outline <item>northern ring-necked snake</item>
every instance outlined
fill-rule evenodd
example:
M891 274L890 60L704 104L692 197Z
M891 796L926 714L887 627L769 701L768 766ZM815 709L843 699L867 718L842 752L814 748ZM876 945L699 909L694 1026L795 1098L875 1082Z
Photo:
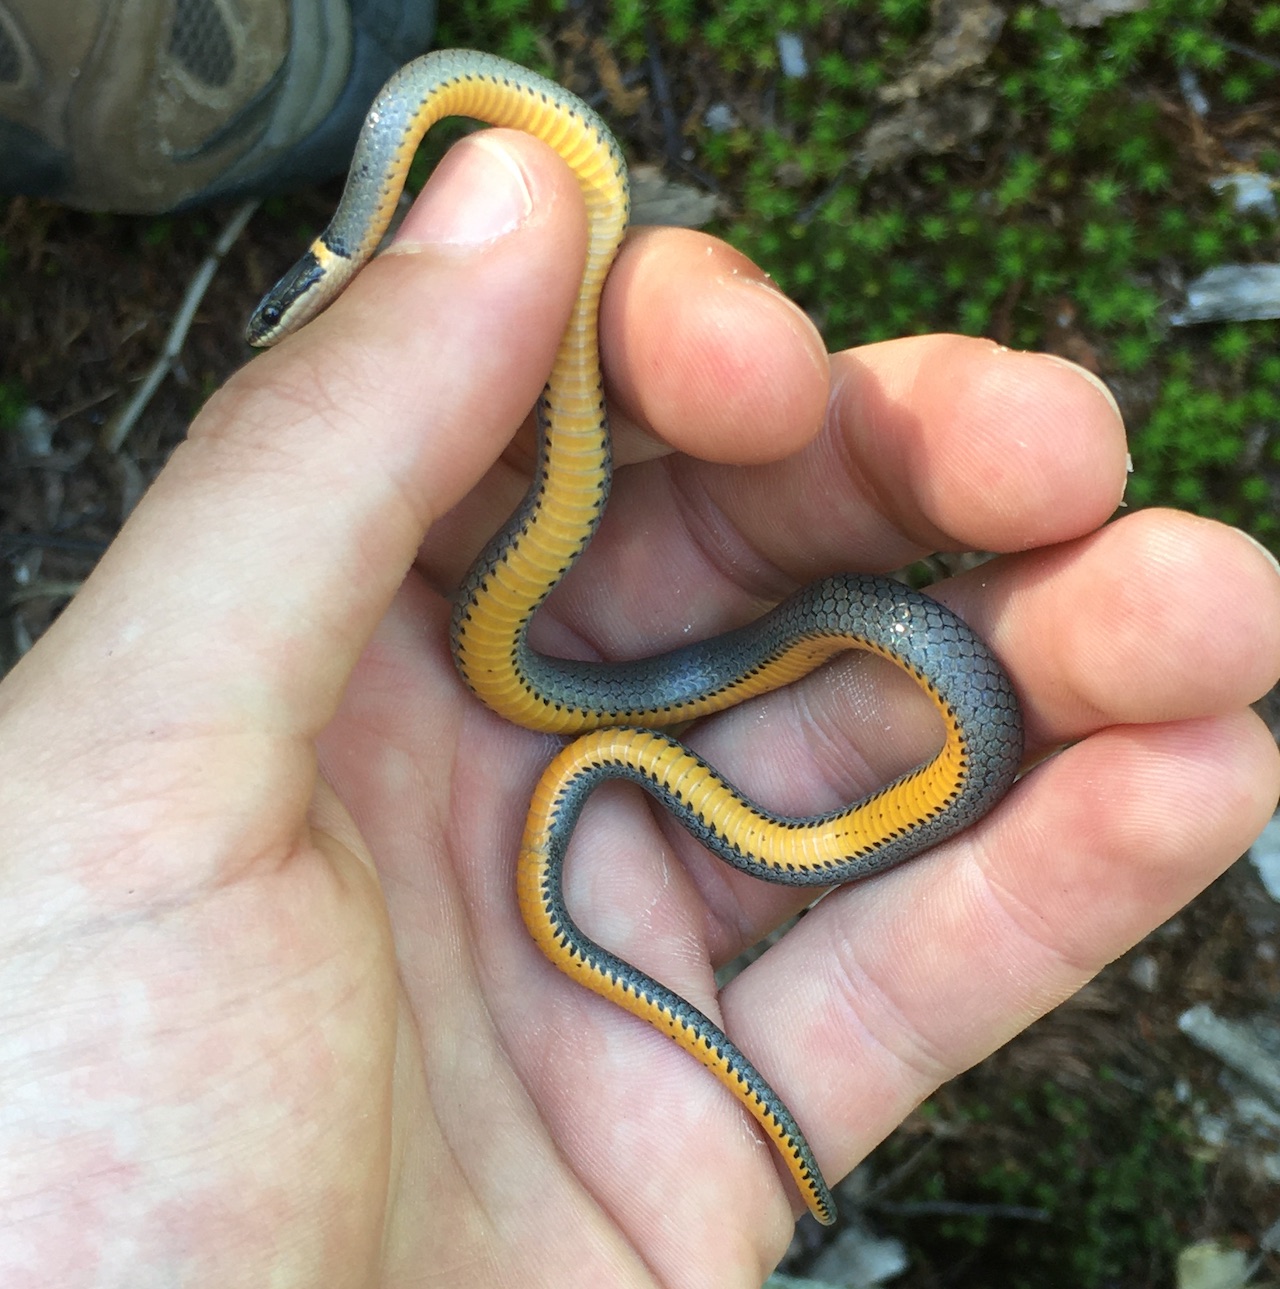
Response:
M571 662L534 653L526 639L531 618L593 536L608 497L613 471L598 350L597 313L604 282L625 231L630 206L625 162L608 128L590 108L559 86L500 58L471 51L438 51L406 65L380 91L360 135L343 197L330 225L256 309L247 332L252 344L269 345L301 326L334 299L383 239L420 138L441 117L459 115L528 132L550 145L575 172L588 207L589 249L581 288L538 408L539 458L527 497L470 570L455 598L450 643L464 682L494 711L530 729L578 735L550 764L536 788L519 856L517 885L522 914L538 946L563 972L667 1033L721 1078L773 1139L812 1213L825 1224L835 1220L834 1202L805 1137L768 1083L714 1023L680 996L594 943L570 919L561 889L567 843L587 797L604 779L621 778L639 783L715 854L743 871L779 883L822 887L844 883L901 862L973 823L1004 795L1017 773L1023 750L1022 721L1013 688L993 655L955 615L930 598L882 576L831 576L800 591L752 625L648 659L617 663ZM847 809L808 818L778 817L753 804L678 741L654 730L718 711L796 680L847 648L868 650L894 661L929 695L941 716L943 743L935 757Z

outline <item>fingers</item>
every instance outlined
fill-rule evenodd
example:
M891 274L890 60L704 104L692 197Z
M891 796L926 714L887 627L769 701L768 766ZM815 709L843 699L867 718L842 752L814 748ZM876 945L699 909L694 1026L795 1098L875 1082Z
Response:
M1237 530L1177 512L1153 510L1134 514L1072 544L989 563L933 589L996 649L1011 674L1027 721L1029 757L1035 758L1063 744L1107 731L1241 713L1280 677L1280 577L1268 556ZM937 715L909 678L880 659L849 656L793 686L704 723L688 739L695 749L749 795L773 809L802 816L833 809L873 791L931 755L939 741ZM673 826L669 831L716 921L712 942L717 961L729 960L804 900L726 871ZM1265 758L1246 790L1274 803L1279 787Z
M597 539L548 608L566 638L578 637L587 655L635 656L718 632L750 618L797 586L829 571L884 571L940 548L1019 550L1080 537L1108 518L1122 494L1126 465L1123 426L1109 397L1090 376L1053 358L1008 352L984 341L936 335L834 355L825 421L816 437L781 461L739 468L678 456L640 462L617 472L613 499ZM792 418L779 435L788 442L804 439L803 398L790 403L776 393L783 386L805 389L813 368L804 354L778 347L770 380L750 383ZM634 317L628 339L665 322L661 292L638 273L622 281L641 297L633 306L614 305L620 318ZM715 331L702 335L702 358L687 358L689 370L715 372L723 337ZM790 306L772 303L772 292L756 292L790 326ZM690 296L700 289L697 258L684 278ZM460 542L450 529L451 549L475 549L485 532Z
M1187 901L1231 863L1262 825L1273 806L1280 769L1274 741L1254 714L1242 710L1225 717L1107 730L1032 771L1000 812L933 854L870 883L847 888L823 902L788 938L725 991L724 1008L733 1034L749 1052L767 1052L768 1068L802 1123L814 1125L819 1158L839 1176L939 1083L971 1065L1064 998Z
M306 733L326 723L355 658L402 579L426 527L474 485L538 396L580 279L584 253L584 208L573 178L549 150L525 136L483 135L466 140L442 165L400 231L394 249L366 268L329 312L242 371L204 410L190 437L158 480L35 664L58 670L61 685L73 656L91 668L108 659L113 681L109 694L118 703L125 685L163 698L170 719L185 711L219 712L219 720ZM137 710L124 701L124 728Z
M1016 550L1067 540L1092 530L1112 513L1122 497L1126 466L1123 425L1106 389L1080 369L1052 357L1007 351L989 342L954 336L929 336L871 346L834 355L826 425L810 447L773 466L732 472L691 463L681 489L691 503L719 514L741 534L742 560L801 582L838 567L875 571L894 568L938 549Z
M865 347L832 356L821 411L815 358L793 305L763 285L758 271L722 246L695 235L651 232L628 246L610 281L602 317L607 372L622 413L697 460L679 463L681 502L736 528L744 551L800 582L836 567L888 569L937 549L1017 550L1067 540L1098 527L1114 510L1123 495L1127 461L1121 417L1105 386L1080 368L1053 357L1012 352L986 341L954 336L927 336ZM650 465L627 486L658 488ZM757 465L754 469L721 469L706 462Z
M826 358L814 328L752 265L724 244L697 233L657 229L630 235L607 282L601 313L601 339L616 446L615 510L629 504L653 535L648 553L656 567L722 578L751 595L772 599L826 571L891 569L938 549L1017 550L1078 537L1107 519L1121 499L1127 471L1123 425L1105 386L1079 368L1050 356L1014 353L982 340L936 335L870 346ZM494 472L485 489L432 534L423 552L428 573L443 588L454 584L526 487L534 453L526 440L519 457ZM611 513L588 558L596 580L619 583L609 552L634 541L621 513ZM559 604L573 617L571 594ZM724 625L707 614L708 630Z
M1238 530L1181 512L1152 510L1133 514L1079 541L986 565L937 590L993 646L1010 668L1026 710L1031 746L1043 749L1111 725L1185 719L1239 709L1261 697L1277 681L1280 655L1280 574L1258 545Z
M671 449L708 461L742 464L777 461L803 448L820 430L827 399L829 367L825 345L809 317L775 288L766 273L726 243L699 233L677 229L641 229L631 233L612 271L602 305L601 330L614 433L620 438L619 463L649 455L626 431L638 429Z
M807 446L821 431L830 381L826 346L808 317L774 288L765 273L722 241L683 229L637 229L628 235L607 280L599 319L618 494L638 482L628 466L679 451L708 462L777 461ZM533 425L529 425L478 491L430 533L422 551L424 572L442 590L455 587L484 545L518 504L528 486L536 457Z
M831 429L854 461L878 512L899 532L925 547L1007 551L1049 545L1093 530L1113 513L1123 494L1127 462L1121 413L1105 385L1078 366L1054 356L1011 351L982 340L935 335L840 354L831 406Z

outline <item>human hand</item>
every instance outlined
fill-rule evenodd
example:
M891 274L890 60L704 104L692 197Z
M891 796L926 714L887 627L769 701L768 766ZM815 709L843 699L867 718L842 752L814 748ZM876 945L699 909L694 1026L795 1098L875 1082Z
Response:
M0 1279L7 1285L499 1283L727 1285L759 1283L784 1246L798 1201L741 1108L707 1072L649 1028L571 983L541 958L518 920L511 874L529 792L554 743L494 718L460 686L447 652L447 592L522 493L533 449L529 426L507 441L540 390L582 263L583 215L575 184L549 152L522 136L481 135L454 151L401 231L399 250L370 266L331 312L247 368L214 399L74 604L0 689L0 831L5 915L0 973ZM810 324L734 252L700 235L656 230L631 237L606 289L602 330L621 466L601 536L536 623L541 646L564 655L636 656L749 619L796 584L833 569L886 570L939 547L1018 551L935 588L998 651L1024 700L1032 754L1073 745L1029 774L991 817L921 860L831 896L715 1000L713 973L806 898L726 871L632 793L604 789L583 818L568 871L568 899L586 930L723 1022L792 1108L834 1182L939 1082L980 1059L1182 905L1249 844L1273 805L1280 775L1274 743L1245 705L1272 684L1280 651L1280 576L1243 536L1185 515L1147 511L1102 529L1125 480L1122 428L1106 396L1073 367L973 340L931 336L826 357ZM911 685L877 660L854 655L789 690L701 724L689 741L745 789L782 810L822 809L858 795L919 759L933 726Z

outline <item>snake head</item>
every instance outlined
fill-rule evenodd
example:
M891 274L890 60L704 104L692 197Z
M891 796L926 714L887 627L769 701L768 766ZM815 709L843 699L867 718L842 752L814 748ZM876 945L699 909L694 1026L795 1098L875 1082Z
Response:
M269 347L301 327L324 309L337 296L354 269L347 270L347 261L317 240L265 296L254 311L247 325L246 336L248 343L256 347Z

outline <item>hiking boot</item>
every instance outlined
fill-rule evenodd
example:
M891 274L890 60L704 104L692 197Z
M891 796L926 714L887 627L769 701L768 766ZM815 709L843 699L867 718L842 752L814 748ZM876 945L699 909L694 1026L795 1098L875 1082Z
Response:
M344 171L365 112L379 88L397 67L425 50L434 28L435 0L0 0L0 192L45 197L86 209L157 213L216 199L278 191Z

